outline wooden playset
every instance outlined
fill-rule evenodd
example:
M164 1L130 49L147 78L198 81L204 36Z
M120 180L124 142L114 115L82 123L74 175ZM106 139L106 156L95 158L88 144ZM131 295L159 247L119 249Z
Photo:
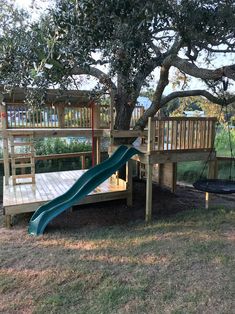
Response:
M68 171L45 173L35 173L35 161L39 157L34 154L34 139L45 137L93 137L93 164L100 164L101 147L100 145L102 136L111 136L109 151L110 154L116 150L115 139L124 137L139 138L133 145L142 153L131 158L137 162L140 175L144 172L146 180L146 221L150 222L152 214L152 189L153 173L155 179L155 169L158 171L157 180L160 185L170 188L174 193L176 186L176 179L177 162L208 160L209 168L209 178L216 177L216 154L213 148L216 118L190 118L180 117L159 119L155 118L149 118L147 129L141 132L132 130L126 131L113 130L113 121L112 108L102 107L95 103L88 92L70 91L63 94L56 90L49 90L43 108L31 108L24 103L25 95L21 89L17 89L9 96L5 96L4 101L1 105L1 133L3 142L4 175L3 198L4 213L8 227L11 223L11 218L16 214L35 211L38 207L62 194L72 186L84 170ZM117 174L104 182L78 204L91 203L120 199L127 199L128 206L132 204L132 170L133 162L128 161L126 167L126 180L119 179ZM136 108L133 115L132 124L141 116L143 108ZM81 153L83 169L84 167L84 157ZM23 154L21 147L25 147Z

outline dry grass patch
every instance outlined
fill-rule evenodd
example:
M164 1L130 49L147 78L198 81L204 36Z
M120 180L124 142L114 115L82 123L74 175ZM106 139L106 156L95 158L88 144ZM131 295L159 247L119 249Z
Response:
M231 210L215 209L213 210L193 210L178 214L166 220L157 221L150 225L146 226L142 223L119 226L83 228L78 229L60 228L49 229L45 235L36 238L28 235L26 230L27 220L23 218L14 229L8 230L2 227L0 231L0 291L1 295L0 306L0 313L82 313L86 314L103 313L232 313L234 296L234 248L235 213Z

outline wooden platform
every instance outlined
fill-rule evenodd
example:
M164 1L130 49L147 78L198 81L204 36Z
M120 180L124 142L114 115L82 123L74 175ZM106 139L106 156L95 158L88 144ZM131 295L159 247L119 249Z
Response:
M73 171L68 171L45 173L36 174L36 184L27 184L25 179L21 179L22 184L13 186L12 183L12 178L10 178L10 185L3 185L3 201L4 215L9 216L21 213L32 212L36 210L41 205L49 201L66 192L86 170L77 170ZM124 199L128 197L128 191L126 188L126 182L120 179L110 178L104 182L79 203L80 204L94 203L104 201L120 199Z

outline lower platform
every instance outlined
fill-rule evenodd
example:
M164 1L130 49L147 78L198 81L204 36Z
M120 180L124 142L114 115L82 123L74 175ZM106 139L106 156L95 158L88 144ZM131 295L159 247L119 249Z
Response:
M9 185L3 185L3 202L4 214L9 216L21 213L32 212L36 210L40 206L66 192L86 170L75 170L73 171L68 171L45 173L36 174L36 184L31 184L27 183L27 179L21 179L21 184L17 185L12 185L12 178L10 178ZM111 177L105 181L93 191L84 198L79 204L85 204L120 199L128 198L128 191L126 187L126 183L124 180Z

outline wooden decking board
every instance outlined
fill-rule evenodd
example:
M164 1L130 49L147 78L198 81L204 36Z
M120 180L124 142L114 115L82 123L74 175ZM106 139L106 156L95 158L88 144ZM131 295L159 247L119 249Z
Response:
M15 214L25 212L34 211L37 207L46 202L53 199L66 192L86 170L77 170L73 171L67 171L47 173L36 174L36 184L23 184L12 186L12 178L10 178L10 184L3 187L3 206L5 210L5 214ZM94 199L94 202L99 201L106 200L126 198L126 186L125 181L119 179L119 186L114 179L110 180L108 179L88 195L81 203L91 203Z

